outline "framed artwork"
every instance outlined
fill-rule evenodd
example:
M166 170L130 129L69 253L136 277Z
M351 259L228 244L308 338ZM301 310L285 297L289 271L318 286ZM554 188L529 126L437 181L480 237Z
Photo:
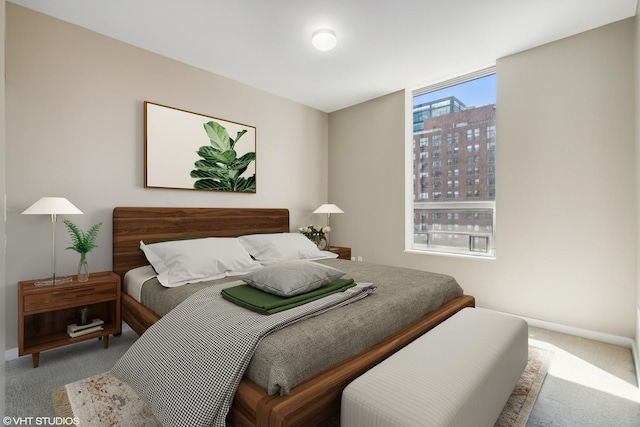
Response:
M251 126L144 101L145 174L144 183L145 188L157 188L256 193L256 128Z

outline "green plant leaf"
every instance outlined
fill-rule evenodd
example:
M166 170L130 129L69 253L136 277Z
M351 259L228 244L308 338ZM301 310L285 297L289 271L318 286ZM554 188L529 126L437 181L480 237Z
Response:
M207 160L199 160L194 163L195 167L199 170L205 171L216 170L228 170L227 166L221 163L214 162Z
M220 181L209 179L202 179L195 182L194 187L195 189L212 190L229 191L233 189L227 181Z
M231 164L233 168L237 168L244 167L248 166L251 162L255 160L256 158L255 152L249 152L237 159Z
M215 160L224 151L221 151L211 146L201 146L196 153L201 157L208 160Z
M227 165L233 162L237 158L237 153L233 150L228 150L223 152L217 151L211 147L204 146L199 149L197 153L206 160L216 162L220 162Z
M206 171L198 170L191 170L191 178L204 179L221 179L225 181L229 179L229 172L225 169L218 170L210 170Z
M241 130L243 131L238 131L235 140L233 139L230 140L231 146L231 148L234 148L237 141L248 131L245 129Z
M201 178L208 179L206 178L216 179L229 180L229 170L225 168L209 168L207 169L200 169L192 170L190 176L193 178Z
M204 124L204 127L207 134L213 147L223 152L232 149L229 136L225 128L216 122L211 121Z
M247 169L249 164L255 160L255 153L251 152L252 153L247 153L240 158L234 161L229 167L230 169L238 170L238 175L242 175Z
M240 192L255 192L256 187L255 184L255 175L248 178L241 177L235 182L234 190Z
M71 249L82 254L85 254L98 247L95 243L99 231L102 224L101 222L92 226L86 233L81 230L69 220L63 220L69 232L72 242L72 246L67 247L66 249Z

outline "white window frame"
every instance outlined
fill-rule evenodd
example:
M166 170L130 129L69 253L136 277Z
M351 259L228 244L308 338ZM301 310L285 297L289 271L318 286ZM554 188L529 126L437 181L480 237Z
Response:
M440 89L496 73L496 68L493 66L473 73L462 75L439 83L422 85L418 87L405 89L405 142L405 252L413 253L461 257L492 260L496 259L496 204L497 200L478 202L434 202L431 198L426 200L414 200L414 195L413 163L412 159L414 134L413 129L413 100L415 92L421 90L426 92ZM469 250L459 252L455 250L429 247L414 243L414 205L436 208L440 210L450 209L457 210L475 208L484 211L491 211L493 220L492 233L483 232L450 230L432 230L436 233L451 235L456 234L465 234L469 240ZM475 252L473 245L480 240L486 241L489 248L488 252ZM442 197L438 200L446 200L446 197Z

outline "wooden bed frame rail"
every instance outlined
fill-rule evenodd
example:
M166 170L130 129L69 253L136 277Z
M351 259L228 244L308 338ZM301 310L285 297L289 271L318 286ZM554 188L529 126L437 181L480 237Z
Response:
M240 383L227 419L235 427L291 427L295 426L304 427L316 425L340 409L341 392L352 381L363 373L463 308L476 306L473 296L462 295L393 334L374 346L316 375L293 388L288 396L271 395L253 382L245 378ZM113 270L123 277L128 270L148 264L139 249L140 239L147 243L191 237L230 237L244 234L290 232L288 209L174 208L118 207L113 210ZM161 317L122 292L122 319L140 335Z

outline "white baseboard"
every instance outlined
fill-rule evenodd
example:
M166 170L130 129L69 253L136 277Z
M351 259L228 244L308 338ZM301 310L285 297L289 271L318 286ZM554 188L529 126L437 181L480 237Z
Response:
M605 333L574 327L564 325L523 316L517 316L524 319L530 325L536 327L575 336L581 337L622 347L633 349L635 343L633 339Z
M13 360L18 358L18 348L14 348L6 350L5 351L5 361Z
M13 348L5 350L5 355L4 353L5 359L3 360L7 361L17 359L19 356L18 348ZM124 322L122 324L122 333L127 332L132 330L128 324Z

